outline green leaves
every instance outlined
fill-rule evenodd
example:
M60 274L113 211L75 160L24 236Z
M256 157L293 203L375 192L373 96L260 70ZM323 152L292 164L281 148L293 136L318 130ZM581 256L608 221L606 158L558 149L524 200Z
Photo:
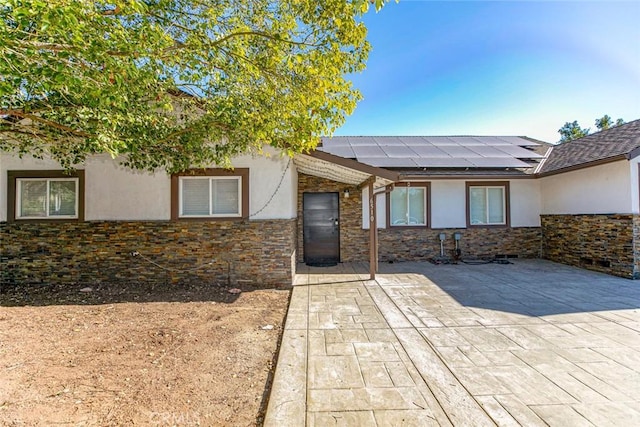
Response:
M369 0L294 0L278 1L256 0L130 0L108 1L68 0L1 0L0 13L5 24L0 30L0 118L0 150L52 156L69 168L92 153L106 152L122 158L125 165L145 169L164 168L171 172L212 163L228 165L231 156L258 150L266 143L290 153L313 149L320 135L329 134L351 113L360 97L343 75L363 70L369 49L360 15L369 9ZM382 7L383 1L375 1L376 8Z
M561 140L558 142L566 142L587 136L590 132L590 128L581 128L577 121L567 122L558 131L561 135ZM610 116L605 114L603 117L595 120L595 124L599 132L600 131L605 130L618 125L624 124L624 120L620 118L614 123Z
M615 122L613 120L610 116L605 114L603 117L595 120L595 124L598 130L600 131L608 129L612 127L618 126L625 123L623 119L622 118L618 118Z
M589 134L590 130L589 128L582 129L576 120L572 122L566 122L563 127L558 130L561 136L560 142L567 142L572 140L581 138Z

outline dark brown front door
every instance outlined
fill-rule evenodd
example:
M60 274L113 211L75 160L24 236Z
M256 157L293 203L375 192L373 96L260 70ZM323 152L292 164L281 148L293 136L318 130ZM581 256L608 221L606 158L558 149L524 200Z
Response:
M303 193L303 224L304 258L305 263L309 265L334 265L338 263L340 258L339 223L339 193Z

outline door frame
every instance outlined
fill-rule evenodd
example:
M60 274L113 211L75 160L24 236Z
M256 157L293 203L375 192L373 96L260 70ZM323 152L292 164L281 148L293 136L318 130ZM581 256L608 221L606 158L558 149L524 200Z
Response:
M302 233L302 250L303 254L302 259L305 264L307 263L307 259L306 248L307 239L304 232L305 228L304 219L305 208L304 197L305 194L336 194L337 204L338 231L337 236L337 262L341 264L341 233L342 221L340 209L340 191L302 191L302 207L301 211L302 221L302 225L301 229Z

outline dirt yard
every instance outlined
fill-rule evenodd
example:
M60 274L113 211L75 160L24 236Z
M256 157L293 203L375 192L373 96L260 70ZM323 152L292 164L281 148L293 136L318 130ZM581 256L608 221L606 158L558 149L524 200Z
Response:
M159 287L137 286L101 286L88 289L78 286L33 288L29 290L5 289L0 293L0 426L49 426L53 425L92 426L152 425L163 426L245 426L261 424L289 295L289 291L244 289L238 295L218 287L181 287L169 285Z

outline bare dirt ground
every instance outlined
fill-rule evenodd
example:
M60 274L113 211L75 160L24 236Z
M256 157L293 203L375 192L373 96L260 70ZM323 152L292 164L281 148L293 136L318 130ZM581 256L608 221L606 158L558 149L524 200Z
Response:
M240 294L231 294L228 289L217 287L181 287L173 285L154 287L136 284L127 286L101 285L88 292L79 286L3 289L0 295L0 426L40 426L63 425L77 426L166 425L239 426L260 425L264 414L277 347L288 302L289 291L244 289Z

